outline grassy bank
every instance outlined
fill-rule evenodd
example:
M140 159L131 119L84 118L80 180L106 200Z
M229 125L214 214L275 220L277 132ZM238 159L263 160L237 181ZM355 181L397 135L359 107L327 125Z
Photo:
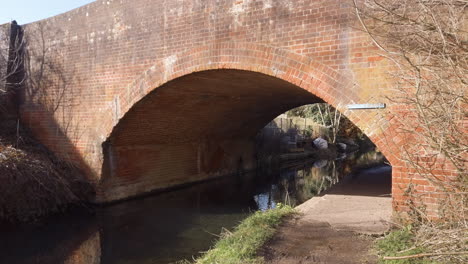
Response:
M225 231L222 236L213 247L202 256L194 262L197 264L213 264L220 263L224 264L257 263L263 263L263 259L259 258L256 254L257 250L275 233L276 228L282 221L284 217L295 213L294 209L288 206L281 205L274 209L263 212L257 212L247 218L238 225L233 232Z

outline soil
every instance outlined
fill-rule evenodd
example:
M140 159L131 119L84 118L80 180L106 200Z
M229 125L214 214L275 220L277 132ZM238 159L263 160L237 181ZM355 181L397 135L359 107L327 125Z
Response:
M259 255L265 258L266 263L271 264L298 264L317 263L350 264L377 263L377 259L376 255L371 253L374 238L367 235L360 235L351 231L341 231L333 229L328 223L316 221L312 222L308 221L304 221L299 217L293 217L284 222L280 227L276 235L259 251Z

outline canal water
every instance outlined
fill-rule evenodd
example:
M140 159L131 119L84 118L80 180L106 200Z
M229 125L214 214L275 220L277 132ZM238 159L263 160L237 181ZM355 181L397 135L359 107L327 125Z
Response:
M333 186L339 186L348 182L359 183L360 177L375 178L375 186L362 185L363 192L356 195L388 195L390 191L391 168L383 163L383 156L375 151L348 157L338 161L309 161L290 164L273 172L263 171L218 179L177 190L117 204L99 209L92 212L74 211L62 216L49 219L45 223L12 228L0 227L0 262L9 264L18 263L50 264L54 263L87 264L154 264L173 263L185 259L190 260L210 248L224 229L231 230L242 220L254 211L274 208L279 203L289 204L295 206L315 196L334 191Z

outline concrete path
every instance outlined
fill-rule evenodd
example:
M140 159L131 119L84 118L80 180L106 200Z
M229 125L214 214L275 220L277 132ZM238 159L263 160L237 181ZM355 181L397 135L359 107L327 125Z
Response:
M296 208L302 213L282 224L273 238L260 250L259 255L263 256L267 264L333 264L337 263L344 264L374 264L378 262L377 256L372 252L374 238L362 234L380 234L388 230L392 212L390 192L391 186L391 170L388 166L363 171L357 175L350 175L334 186L326 193L321 196L312 198Z
M390 194L391 178L391 167L381 167L366 170L356 175L346 178L324 195L319 197L314 197L296 208L303 214L301 221L317 222L316 221L329 223L333 229L340 230L353 231L358 233L371 234L379 234L388 230L390 221L392 216L392 203Z
M321 197L314 197L296 208L303 214L300 220L310 222L325 222L330 224L333 229L340 230L351 231L366 234L380 234L385 232L389 228L389 224L392 214L390 197L375 197L363 196L341 195L328 194Z

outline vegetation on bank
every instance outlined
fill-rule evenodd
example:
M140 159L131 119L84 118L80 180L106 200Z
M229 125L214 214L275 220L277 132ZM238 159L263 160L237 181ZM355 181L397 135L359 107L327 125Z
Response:
M304 105L290 110L286 112L288 117L299 117L312 119L314 122L330 129L330 134L325 136L329 142L335 143L341 139L352 139L361 146L370 147L374 147L373 143L371 142L363 132L344 115L332 106L326 103L316 103L314 104Z
M256 254L259 248L263 246L266 241L272 237L275 232L276 228L282 221L285 216L293 215L295 211L292 207L278 204L277 208L265 211L258 211L253 214L244 220L237 226L233 232L225 230L221 237L216 243L213 248L208 251L194 262L196 264L208 264L221 263L225 264L254 263L262 263L265 261ZM185 261L186 264L191 262Z
M394 81L386 99L393 109L400 109L398 120L388 113L395 125L399 138L396 142L386 141L401 152L400 163L407 167L406 172L412 182L408 184L394 184L394 188L401 188L406 203L401 206L406 209L404 219L412 225L390 233L378 244L383 263L468 263L468 172L467 168L468 136L466 128L468 113L467 103L468 67L467 1L453 0L417 0L405 1L383 0L369 0L359 1L353 0L355 13L363 31L368 34L381 56L389 59L388 77Z
M418 247L414 245L412 229L411 224L401 229L395 230L386 235L383 239L377 241L376 247L380 256L380 263L385 264L424 264L433 263L426 259L414 258L404 259L384 260L383 257L401 257L405 256L410 255L420 254L426 251L422 248Z
M0 27L0 69L0 221L21 222L36 220L55 212L63 210L72 204L78 204L87 200L92 193L92 186L73 165L56 157L46 148L34 139L27 130L23 128L19 121L18 114L19 90L23 88L25 83L31 81L43 83L42 74L35 74L42 77L36 80L30 78L33 74L26 74L25 67L25 41L22 36L21 30L14 20L11 25ZM47 102L54 99L49 98L40 90L36 90L37 98L46 98ZM64 90L56 93L61 94L60 99L64 98ZM48 67L40 70L50 70L51 66L43 65ZM60 101L53 108L58 109Z
M33 221L56 212L61 211L74 204L80 204L87 200L92 193L91 185L74 166L56 157L42 145L33 139L29 134L13 121L0 121L0 171L0 221L19 222Z
M432 228L432 230L427 230L429 226L425 225L414 227L410 225L392 231L383 238L376 241L376 248L380 257L380 263L385 264L425 264L448 263L468 263L468 229L450 227L445 224L440 223Z

